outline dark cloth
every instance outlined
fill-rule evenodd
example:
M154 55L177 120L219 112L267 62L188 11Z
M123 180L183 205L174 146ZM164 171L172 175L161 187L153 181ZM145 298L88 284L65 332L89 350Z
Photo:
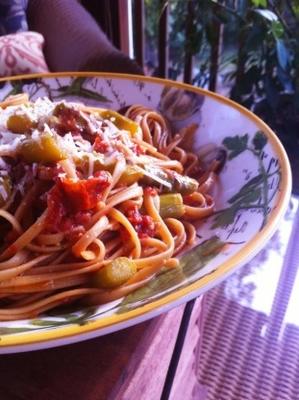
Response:
M45 40L44 54L50 70L54 72L59 71L87 71L120 72L139 74L143 73L142 69L132 60L113 46L94 19L78 1L73 0L36 0L29 0L27 14L29 29L40 33L44 36Z

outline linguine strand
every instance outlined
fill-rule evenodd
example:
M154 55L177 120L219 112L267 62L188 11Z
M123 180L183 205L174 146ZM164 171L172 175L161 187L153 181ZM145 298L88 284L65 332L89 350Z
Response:
M184 143L191 141L198 126L191 124L174 133L167 119L159 112L140 105L133 105L127 109L124 120L117 114L109 114L103 109L65 102L54 104L46 99L45 108L38 109L39 103L30 102L26 94L11 97L0 104L2 114L15 112L19 115L30 109L39 121L26 134L31 146L37 151L35 139L40 147L43 139L48 147L35 162L30 161L31 153L19 157L24 137L14 132L20 147L10 147L8 142L0 143L0 155L7 157L1 161L11 174L12 189L0 209L0 215L5 235L0 254L0 320L6 321L34 317L53 308L69 303L79 302L84 305L101 304L121 298L147 283L163 268L178 268L179 260L176 256L197 240L194 222L205 218L214 212L214 200L210 193L217 181L217 161L213 162L205 171L197 155L184 148ZM180 216L162 216L160 197L164 192L173 189L172 180L176 173L180 177L178 182L188 175L197 176L197 183L191 194L181 196L182 202ZM103 268L108 268L112 261L124 257L134 264L137 270L126 281L113 288L94 287L94 279ZM16 160L24 168L23 177L15 176L9 160ZM8 190L1 179L0 201L4 189ZM161 174L153 177L151 170L151 165ZM118 128L118 118L124 125ZM182 190L176 189L174 196Z

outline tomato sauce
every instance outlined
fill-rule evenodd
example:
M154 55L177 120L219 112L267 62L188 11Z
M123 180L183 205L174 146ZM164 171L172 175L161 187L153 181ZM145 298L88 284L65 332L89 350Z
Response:
M93 148L96 152L101 153L105 153L109 151L110 150L110 146L108 142L104 140L99 136L97 136L93 145Z
M194 206L198 205L198 200L195 200L193 196L193 194L189 195L187 195L183 196L183 200L184 204L188 205L189 206Z
M150 196L156 196L158 194L157 189L149 186L148 185L145 189L144 187L144 193Z
M103 191L109 186L110 180L110 176L107 172L103 171L99 171L96 177L85 179L79 180L75 182L71 179L67 179L61 180L60 184L68 202L70 207L73 211L77 211L93 209L97 204L101 200Z
M92 178L75 181L68 179L60 179L48 193L47 198L47 206L46 227L49 232L65 232L67 239L73 242L81 236L85 231L91 220L92 211L100 200L103 192L108 186L110 182L110 175L104 171L100 171Z
M145 154L147 152L143 149L145 148L140 147L142 146L138 144L135 144L133 148L133 150L137 156Z
M147 215L142 215L139 211L136 205L133 208L127 211L127 215L128 219L131 223L136 231L139 237L140 238L154 237L156 230L156 226L154 221L151 216Z
M94 134L91 129L89 124L80 111L73 108L67 106L62 103L57 105L53 113L56 119L54 126L58 134L62 136L70 132L73 137L81 137L86 140L92 143L94 139Z

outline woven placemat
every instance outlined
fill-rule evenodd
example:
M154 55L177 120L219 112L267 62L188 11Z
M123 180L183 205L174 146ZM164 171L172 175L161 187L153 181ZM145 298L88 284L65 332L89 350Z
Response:
M299 257L299 211L292 216L293 221L291 234L283 254L283 261L279 279L273 298L270 312L266 313L241 304L227 295L227 281L209 292L205 297L205 318L200 356L198 362L198 377L200 384L206 388L206 400L299 400L299 327L294 323L286 322L285 319L292 292L299 291L298 277ZM265 296L269 293L265 290Z

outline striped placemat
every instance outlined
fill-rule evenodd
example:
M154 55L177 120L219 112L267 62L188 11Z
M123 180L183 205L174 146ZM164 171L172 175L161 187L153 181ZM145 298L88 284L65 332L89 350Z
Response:
M299 262L299 218L298 203L295 199L279 231L268 245L245 269L249 274L258 275L255 280L246 279L246 273L238 272L238 280L234 276L208 293L205 297L206 312L200 354L198 361L198 380L206 388L206 400L299 400L299 276L298 272ZM258 271L264 269L263 273Z

